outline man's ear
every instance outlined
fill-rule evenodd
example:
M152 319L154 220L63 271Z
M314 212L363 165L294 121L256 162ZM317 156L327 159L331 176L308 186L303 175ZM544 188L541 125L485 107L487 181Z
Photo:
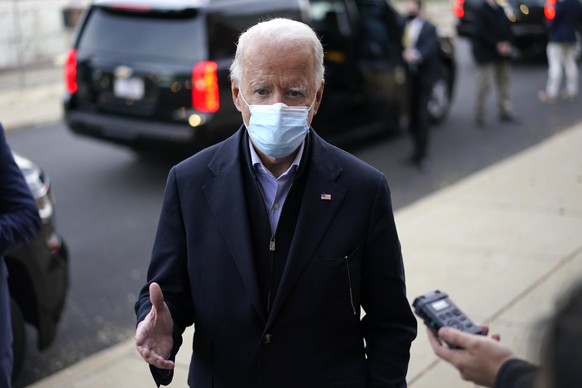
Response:
M316 114L318 110L321 103L324 89L325 84L325 80L323 80L322 79L321 84L317 92L316 93L316 100L314 106L314 114Z
M238 111L242 113L242 108L241 104L239 100L240 89L236 83L235 81L231 80L231 90L233 101L234 104Z

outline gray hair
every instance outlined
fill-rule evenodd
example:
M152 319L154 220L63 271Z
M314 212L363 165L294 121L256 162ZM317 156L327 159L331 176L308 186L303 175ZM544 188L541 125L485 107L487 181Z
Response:
M255 44L259 41L263 41L277 44L287 42L297 42L304 43L311 46L314 55L316 82L316 87L318 87L320 82L324 79L323 48L320 41L312 28L301 22L283 18L277 18L262 22L251 27L240 36L238 42L234 60L230 68L230 77L237 85L241 84L247 46Z

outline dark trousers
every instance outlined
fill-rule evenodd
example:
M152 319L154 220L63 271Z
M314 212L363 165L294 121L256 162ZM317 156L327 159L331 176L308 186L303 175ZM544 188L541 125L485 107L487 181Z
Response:
M0 255L0 387L7 388L11 387L11 379L13 363L12 346L12 338L10 306L10 299L8 285L8 278L7 269L4 262L4 259Z
M413 143L413 158L418 161L422 160L426 157L428 144L429 128L428 103L431 95L431 87L426 85L420 80L418 76L412 76L411 79L412 84L411 97L411 115L409 123L409 130Z

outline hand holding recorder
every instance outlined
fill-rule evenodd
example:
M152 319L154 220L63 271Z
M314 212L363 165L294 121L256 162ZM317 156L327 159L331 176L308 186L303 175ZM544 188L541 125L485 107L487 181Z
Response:
M483 386L492 387L502 365L507 361L515 357L512 351L507 347L499 342L500 338L497 334L487 337L489 330L488 326L476 326L450 299L446 293L437 290L416 298L413 304L415 313L422 318L428 329L428 336L431 347L437 356L453 365L460 373L463 379Z

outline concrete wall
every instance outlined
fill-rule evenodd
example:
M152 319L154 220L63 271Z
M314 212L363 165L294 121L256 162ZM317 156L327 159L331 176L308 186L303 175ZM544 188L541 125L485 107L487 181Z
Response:
M66 25L64 14L74 10L81 9L89 2L85 0L0 0L0 51L0 69L24 67L61 60L67 51L71 43L72 33L72 28Z

